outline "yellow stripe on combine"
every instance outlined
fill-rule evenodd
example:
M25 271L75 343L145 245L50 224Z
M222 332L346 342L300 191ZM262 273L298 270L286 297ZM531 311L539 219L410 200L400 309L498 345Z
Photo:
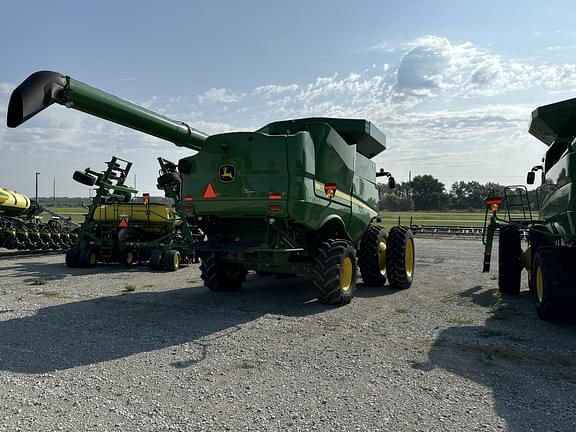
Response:
M347 194L336 189L336 197L346 201L349 201L358 206L366 209L376 214L377 212L367 204L356 197ZM314 181L315 189L324 192L324 184L318 181Z

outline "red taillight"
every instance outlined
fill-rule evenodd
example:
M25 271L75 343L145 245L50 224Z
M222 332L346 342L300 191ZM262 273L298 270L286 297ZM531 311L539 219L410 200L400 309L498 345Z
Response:
M183 198L184 201L187 202L191 202L193 199L192 195L185 195Z
M277 192L270 192L268 196L268 199L271 200L281 200L282 198L282 194Z
M215 199L217 196L214 188L211 183L208 183L203 193L203 198L206 199Z
M337 187L335 183L328 183L324 185L324 190L327 197L332 198L334 197L336 193Z
M502 198L500 197L487 197L485 201L486 203L490 208L492 212L497 212L499 208L502 203Z
M282 206L277 204L273 204L268 206L268 211L271 212L281 212L283 210Z
M502 201L502 198L500 197L487 197L485 201L487 205L489 205L496 204L501 205Z

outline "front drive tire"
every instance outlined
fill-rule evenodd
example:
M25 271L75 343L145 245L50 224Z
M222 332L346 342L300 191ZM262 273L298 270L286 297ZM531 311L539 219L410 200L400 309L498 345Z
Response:
M521 240L520 231L518 227L514 225L504 225L500 227L499 242L499 264L498 283L499 289L502 293L511 294L518 294L520 290L522 265L520 260L522 251L521 248Z
M243 282L244 282L247 272L245 268L240 264L228 262L223 262L219 260L213 254L211 255L202 257L200 266L201 276L204 282L204 285L212 291L235 291L240 289Z
M415 253L413 232L408 228L401 226L395 226L390 230L387 241L386 261L387 275L391 287L397 289L408 289L412 284L414 275L415 263Z
M388 232L383 227L376 225L369 225L360 242L360 249L358 257L358 263L363 281L366 285L373 286L383 286L386 281L386 256Z
M358 272L358 268L355 250L351 243L345 240L337 240L331 239L321 243L315 259L313 279L313 283L319 292L318 296L318 300L323 303L338 306L348 304L354 296Z
M569 295L573 288L572 284L572 280L574 273L571 268L570 257L574 255L570 248L549 246L541 246L537 251L534 257L532 269L533 293L537 313L541 319L548 320L562 320L567 317L568 312L576 306L574 299L574 295Z

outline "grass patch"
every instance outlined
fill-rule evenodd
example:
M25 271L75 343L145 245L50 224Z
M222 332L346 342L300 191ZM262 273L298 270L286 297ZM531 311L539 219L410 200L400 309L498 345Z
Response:
M45 297L50 298L55 298L64 299L71 298L70 296L60 292L54 291L44 291L44 290L37 293L36 294L36 295Z
M152 284L147 284L142 286L144 287L142 288L152 288L155 286Z
M534 366L543 366L541 365L552 366L576 367L576 358L570 356L552 353L521 351L510 348L502 347L496 347L457 343L444 340L437 340L436 346L442 347L466 353L478 354L482 358L486 360L493 360L497 359L512 360L516 363L522 363Z
M505 336L509 335L505 332L488 329L484 329L478 332L478 336L486 338L495 337Z
M137 288L136 285L132 284L128 284L124 286L124 292L132 292L136 291Z
M256 366L252 363L246 360L243 360L237 365L238 369L251 369L255 367Z
M45 285L47 284L47 280L46 279L42 277L37 277L39 278L35 278L32 282L32 285Z
M448 319L448 323L452 324L463 325L469 325L473 324L473 320L469 319L455 318L450 318L452 319Z
M399 308L395 309L395 312L401 314L405 314L410 313L410 309L408 308Z

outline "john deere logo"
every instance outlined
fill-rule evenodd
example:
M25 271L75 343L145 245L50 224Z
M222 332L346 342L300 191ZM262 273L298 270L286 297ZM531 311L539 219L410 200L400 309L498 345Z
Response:
M224 183L229 183L234 181L236 177L236 169L234 165L230 164L226 164L219 167L219 180Z

